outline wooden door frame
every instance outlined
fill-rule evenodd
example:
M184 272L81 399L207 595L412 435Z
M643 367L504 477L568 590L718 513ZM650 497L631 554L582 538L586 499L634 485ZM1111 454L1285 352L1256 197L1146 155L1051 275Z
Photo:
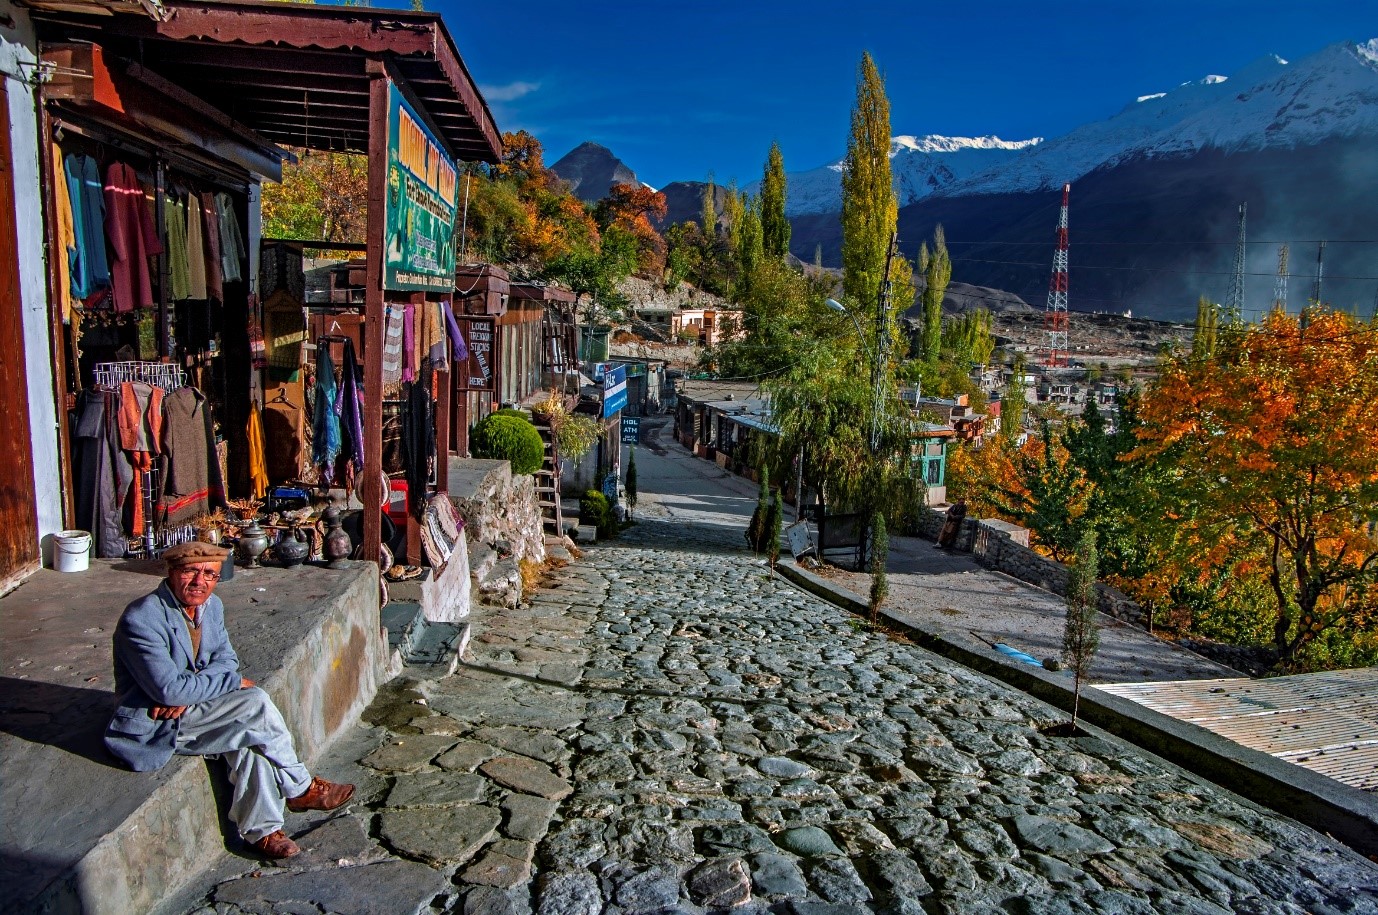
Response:
M0 352L0 439L5 442L3 465L5 479L0 481L0 537L9 542L0 542L0 594L42 565L33 473L32 439L28 410L29 402L24 344L23 309L19 276L18 240L8 87L0 76L0 260L4 261L0 276L0 339L15 341L18 345Z

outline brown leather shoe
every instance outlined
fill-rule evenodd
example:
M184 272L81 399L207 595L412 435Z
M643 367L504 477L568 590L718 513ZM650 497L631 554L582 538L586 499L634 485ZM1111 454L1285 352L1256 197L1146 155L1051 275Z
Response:
M253 843L253 848L268 858L273 859L283 859L292 857L300 853L300 847L280 829Z
M314 776L308 790L297 797L288 799L285 804L291 812L302 812L310 810L328 811L338 808L350 800L354 793L356 787L352 784L333 783Z

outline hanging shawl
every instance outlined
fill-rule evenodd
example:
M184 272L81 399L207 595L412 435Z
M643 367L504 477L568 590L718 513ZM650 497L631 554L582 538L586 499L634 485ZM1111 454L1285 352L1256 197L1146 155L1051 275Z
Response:
M250 481L253 499L261 499L266 495L270 482L266 469L263 429L259 409L256 405L251 405L246 429L248 450Z
M316 392L312 421L312 463L320 468L321 477L326 484L333 484L335 460L341 449L341 436L339 420L334 408L336 389L333 361L330 356L328 343L322 343L318 348Z
M446 325L452 346L454 361L462 363L468 359L469 353L465 340L458 326L449 301L441 301Z
M334 412L340 418L341 430L341 455L352 463L351 476L362 468L364 452L362 409L363 388L362 370L357 360L352 340L344 342L344 357L341 383L334 402Z

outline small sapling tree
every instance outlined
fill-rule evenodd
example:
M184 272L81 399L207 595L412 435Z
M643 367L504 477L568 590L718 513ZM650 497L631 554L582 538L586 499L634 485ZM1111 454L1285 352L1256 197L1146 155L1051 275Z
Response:
M778 490L774 492L767 510L763 527L763 542L762 547L768 558L772 575L780 552L779 546L782 526L783 508L780 494Z
M760 471L760 487L757 504L746 530L745 537L750 548L757 554L761 553L763 549L766 518L768 513L770 501L769 476L767 467L763 465Z
M1074 562L1069 571L1066 593L1066 619L1063 640L1062 663L1074 673L1074 702L1071 731L1075 735L1080 695L1084 680L1089 676L1091 665L1099 644L1099 626L1097 616L1096 582L1098 575L1098 556L1095 532L1088 528L1082 532L1076 549Z
M869 570L871 577L869 608L871 625L878 623L879 610L888 595L888 582L886 572L886 565L888 554L888 535L884 513L877 511L873 516L869 533Z
M626 472L624 485L629 511L629 517L634 511L638 501L637 486L637 475L635 459L635 451L634 447L630 449L629 460Z

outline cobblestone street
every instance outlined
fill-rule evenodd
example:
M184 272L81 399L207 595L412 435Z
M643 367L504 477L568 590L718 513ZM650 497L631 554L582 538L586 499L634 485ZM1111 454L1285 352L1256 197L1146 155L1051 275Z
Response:
M1040 732L1066 715L917 647L872 632L842 611L791 586L741 549L740 525L718 523L735 512L736 495L713 499L656 498L618 540L591 548L517 612L485 607L474 619L475 639L459 673L439 681L395 681L379 695L357 737L334 749L322 775L360 781L360 798L342 817L289 823L306 853L278 868L238 858L199 902L179 909L201 913L444 913L569 915L731 912L849 915L856 913L1378 913L1378 867L1330 840L1112 739L1052 737ZM656 459L637 453L647 479L654 479Z

